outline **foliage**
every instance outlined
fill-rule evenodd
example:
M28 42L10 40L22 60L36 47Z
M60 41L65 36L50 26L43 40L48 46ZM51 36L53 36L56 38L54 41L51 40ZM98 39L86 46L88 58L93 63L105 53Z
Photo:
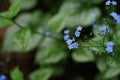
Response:
M34 63L39 65L40 68L34 71L29 74L29 79L32 80L49 80L52 76L57 77L63 75L65 72L63 65L66 65L67 60L71 57L73 61L78 64L90 62L95 63L97 68L99 72L96 77L96 80L118 80L118 76L120 73L120 60L119 55L120 49L120 15L117 13L115 11L116 4L111 1L112 2L106 4L103 0L94 0L90 1L86 0L61 0L59 4L59 7L53 4L57 4L53 1L53 3L47 0L42 0L48 8L50 6L51 8L55 10L56 11L49 11L48 9L48 12L43 10L34 9L36 5L39 1L37 0L32 0L28 2L27 0L10 0L11 5L10 5L9 9L5 12L1 12L0 15L0 28L5 28L8 26L4 39L2 50L5 53L10 53L19 52L19 54L25 52L23 53L28 52L34 49L38 50L35 54L35 56ZM17 67L13 69L15 70L10 71L10 75L12 79L13 80L24 80L23 78L24 74L20 71L18 67ZM83 78L81 74L80 76L69 76L75 80L84 80L84 76ZM67 37L65 41L64 39L66 34L65 31L67 30L71 31L67 33ZM82 30L78 30L78 26L82 26ZM100 6L104 3L105 10L103 10L103 5L102 7ZM68 48L70 47L69 43L70 44L76 48ZM76 32L80 34L76 38ZM72 44L76 42L77 46ZM110 13L115 12L115 15ZM105 11L106 9L106 13L102 13ZM50 33L47 36L46 33ZM34 10L32 11L33 8ZM30 9L31 11L29 12Z
M17 66L12 72L11 70L11 75L10 73L12 80L25 80L23 78L23 74L22 73Z

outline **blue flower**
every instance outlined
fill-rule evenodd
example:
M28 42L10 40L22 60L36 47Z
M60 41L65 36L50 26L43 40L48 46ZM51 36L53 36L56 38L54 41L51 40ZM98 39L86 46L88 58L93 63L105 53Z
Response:
M69 34L70 30L64 30L64 34Z
M107 53L112 53L113 51L114 42L113 41L110 41L105 43L106 45L106 49L105 49Z
M107 53L112 53L113 51L113 47L108 47L105 49Z
M68 45L68 47L70 50L74 48L73 47L70 43L70 45Z
M120 24L120 15L115 12L113 12L109 15L112 16L114 20L115 20L117 24Z
M81 25L80 27L79 25L77 28L77 31L81 31L82 29Z
M76 31L75 34L76 37L79 37L80 36L80 32Z
M67 45L69 45L75 40L71 39L69 39L66 41Z
M111 5L117 5L117 2L113 0L111 3L113 4Z
M48 36L51 34L51 30L47 28L46 30L45 28L45 35Z
M65 41L69 39L69 35L64 35L64 37L63 37Z
M118 18L118 14L115 12L113 12L109 15L112 16L116 21Z
M104 25L100 27L99 30L103 35L105 35L111 30L107 28L106 25Z
M108 42L106 44L107 47L113 47L114 46L114 42L112 41Z
M0 75L0 80L6 80L6 76L4 75Z
M75 42L71 44L73 47L74 48L78 48L78 44L79 43Z
M111 3L111 1L109 0L107 1L106 1L105 5L110 5Z
M105 5L107 5L107 6L111 4L114 6L117 5L117 2L113 0L112 2L109 0L107 1L106 1Z

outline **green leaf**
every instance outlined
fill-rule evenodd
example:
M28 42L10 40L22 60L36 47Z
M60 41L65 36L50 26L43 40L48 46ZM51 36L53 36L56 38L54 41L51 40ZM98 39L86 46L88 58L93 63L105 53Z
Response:
M26 12L28 13L26 13L21 14L16 18L16 22L22 25L23 26L30 26L31 29L33 27L34 30L36 30L38 26L39 28L41 24L42 25L44 22L44 21L48 15L44 14L40 11L39 10L31 13ZM43 26L45 26L44 24ZM45 23L46 25L46 22Z
M111 68L109 69L108 69L104 75L104 79L109 79L114 77L120 74L120 69L117 69Z
M119 80L118 76L115 76L107 79L103 77L105 76L104 73L100 73L99 75L98 73L95 79L96 80ZM108 73L108 75L109 75L109 74Z
M39 0L33 0L29 1L27 0L23 0L22 9L23 9L25 10L30 9L35 6L38 1Z
M12 79L13 80L24 80L23 74L22 73L17 66L15 69L11 71L10 75Z
M96 61L97 67L99 70L99 71L104 72L107 68L108 67L106 63L106 57L103 55L104 56L100 55L102 56L97 55L100 57L97 57L97 63Z
M27 27L25 28L23 28L16 32L14 38L15 48L19 48L24 51L25 49L26 51L26 47L27 47L29 42L31 38L31 30Z
M11 18L15 16L16 16L19 11L21 7L22 3L23 0L14 0L14 2L10 7L8 11L9 15Z
M23 2L21 8L25 10L32 9L30 8L34 7L37 2L37 0L33 0L29 1L27 0L23 0ZM11 3L14 4L15 0L10 0Z
M22 51L18 46L17 49L14 43L14 39L13 41L14 36L18 30L21 30L15 25L13 25L9 27L6 31L3 44L2 49L3 52L8 53L15 51L16 52L23 52L23 49ZM33 49L38 45L40 44L38 44L41 39L41 35L37 34L32 34L32 35L28 42L29 42L27 46L25 51L24 52L25 52L29 51ZM40 30L41 30L41 29L40 28ZM9 47L9 48L8 49L8 47Z
M107 60L108 67L109 66L112 68L119 68L120 66L117 60L114 59L114 57L108 57Z
M72 27L80 25L85 26L91 25L93 23L99 18L101 13L100 12L99 8L95 8L97 7L93 8L92 8L88 10L84 10L81 12L72 14L72 12L67 12L63 10L65 12L60 12L54 16L48 21L48 25L50 29L51 29L53 33L58 33L63 29L66 27Z
M20 26L28 26L32 18L33 19L34 18L32 14L26 13L22 13L24 14L20 14L16 19L16 22L20 24L22 25Z
M51 18L48 22L48 25L52 32L55 33L59 33L65 26L66 25L61 23L64 21L62 20L67 19L68 16L67 13L61 13L57 14Z
M120 51L119 47L118 49L116 48L114 49L118 50L118 52L116 51L113 52L115 52L113 56L111 56L107 57L107 63L111 68L115 68L119 69L120 67L120 63L119 65L120 60L119 56L120 57L119 51L120 52Z
M94 61L95 60L94 57L93 53L89 50L88 50L85 48L79 47L81 48L77 49L74 53L73 51L72 58L77 62L85 62Z
M36 72L31 73L29 77L30 79L31 80L49 80L49 79L53 74L53 69L49 68L43 68L39 70L34 71Z
M5 27L11 24L12 24L11 17L12 19L15 15L16 17L16 15L19 11L22 3L22 0L15 0L17 1L14 0L14 2L10 7L8 11L0 13L0 28Z
M58 62L66 57L66 55L62 49L62 45L61 47L60 43L58 43L54 40L50 38L46 38L42 43L40 47L40 49L37 53L36 57L36 61L35 59L36 63L37 63L41 65L44 64L42 65L47 64L53 64ZM58 46L59 44L59 48Z
M60 8L59 13L70 13L71 14L75 12L75 10L76 12L79 7L80 3L77 2L67 1L63 3Z
M30 26L31 29L33 27L32 31L33 29L41 32L42 34L43 28L39 27L38 29L38 25L40 25L39 21L42 20L42 21L41 22L42 24L44 20L43 20L44 19L41 12L40 11L36 11L32 13L27 13L21 14L21 15L17 17L16 22L22 25L23 26ZM15 34L15 32L19 30L19 28L15 25L11 25L7 30L5 36L2 50L5 52L14 52L12 51L19 52L23 52L23 50L21 50L18 46L17 48L13 45L15 45L13 41L13 38ZM24 52L30 51L31 50L37 46L41 38L41 35L37 34L32 34L32 36L27 47L26 46L26 50ZM39 18L40 17L42 16L42 19ZM10 46L9 47L9 48L6 47Z
M68 21L71 16L69 15L73 13L77 10L78 4L79 3L74 2L76 3L70 2L67 2L63 3L63 4L60 9L58 13L51 18L48 22L48 26L51 30L53 33L58 33L65 27L66 27Z
M91 8L87 10L83 10L82 12L71 15L71 17L69 17L69 19L67 23L65 23L69 26L76 26L80 25L85 26L91 25L93 23L99 18L101 13L100 12L99 8L95 7L96 8Z
M12 18L17 15L17 14L19 11L21 7L22 3L23 0L15 0L17 1L14 0L14 1L13 5L12 3L8 11L0 13L0 16L3 16L7 18Z
M5 18L0 17L0 28L6 27L11 24L13 23L9 20Z
M17 26L13 25L9 27L6 31L3 44L2 49L3 52L12 52L13 50L13 44L14 46L13 42L13 38L17 30L18 32L19 28ZM8 49L8 47L9 47L9 48Z

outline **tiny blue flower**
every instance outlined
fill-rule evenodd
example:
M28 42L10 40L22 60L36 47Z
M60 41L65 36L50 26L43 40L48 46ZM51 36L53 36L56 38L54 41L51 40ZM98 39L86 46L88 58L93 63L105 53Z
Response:
M70 30L64 30L64 34L69 34Z
M111 1L109 0L107 1L106 1L105 5L107 5L107 6L111 4Z
M108 47L105 49L107 53L112 53L113 51L113 47Z
M120 15L115 12L113 12L109 15L113 17L117 24L120 24Z
M99 30L103 35L107 35L105 34L108 33L110 30L105 26L107 25L103 25L103 26L99 28Z
M106 49L105 49L107 53L112 53L113 51L114 42L113 41L110 41L105 43L106 45Z
M79 37L80 36L80 32L76 31L75 34L76 37Z
M113 0L111 3L113 4L111 5L117 5L117 2Z
M114 42L112 41L108 42L106 44L107 47L113 47L114 46Z
M72 43L69 45L68 46L69 49L74 49L78 48L78 44L79 43L75 42L73 43Z
M45 28L45 35L48 36L51 34L51 30L47 28L46 30Z
M116 21L118 18L118 14L115 12L113 12L109 15L112 16Z
M69 35L64 35L64 39L65 41L69 39Z
M78 48L78 44L79 43L76 42L72 43L73 48Z
M73 41L73 39L69 39L66 41L67 45L70 45Z
M77 31L81 31L82 29L81 25L80 27L79 25L77 28Z
M73 47L70 43L70 45L68 45L68 47L70 50L74 48Z
M4 75L0 75L0 80L6 80L6 76Z

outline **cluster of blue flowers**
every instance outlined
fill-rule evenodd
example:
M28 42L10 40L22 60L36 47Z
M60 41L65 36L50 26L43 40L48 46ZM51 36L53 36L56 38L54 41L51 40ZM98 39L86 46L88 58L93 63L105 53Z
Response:
M70 34L69 36L70 30L64 30L64 37L63 37L67 44L69 49L72 50L70 49L74 49L78 48L78 44L79 43L75 42L75 40L74 36L71 40L70 38ZM80 35L82 28L81 26L78 26L75 32L75 36L78 37L80 37Z
M105 4L105 5L109 6L108 5L112 4L113 6L118 4L117 3L115 0L109 1L111 0L107 0Z
M0 74L0 80L6 80L6 76L2 74L1 76Z
M112 16L114 20L115 20L117 24L120 24L120 15L115 12L110 13L110 16ZM111 3L113 6L117 5L117 2L114 0L111 1L109 0L107 1L106 1L105 5L109 6Z
M114 43L113 41L110 41L105 43L106 45L106 49L104 50L108 53L113 53L113 49ZM120 15L115 12L110 13L110 16L112 16L114 20L115 20L117 24L120 24ZM105 35L111 30L105 26L107 25L102 26L99 30L103 35ZM111 3L113 6L117 5L117 2L115 0L109 1L111 0L107 0L105 4L105 5L109 6Z
M80 35L82 28L81 26L78 26L76 30L75 35L76 37L80 37Z
M113 50L114 42L110 41L111 42L107 42L106 45L106 49L105 49L107 53L113 53Z
M110 29L105 26L107 25L104 25L100 27L99 30L102 35L106 35L109 31L110 33Z

